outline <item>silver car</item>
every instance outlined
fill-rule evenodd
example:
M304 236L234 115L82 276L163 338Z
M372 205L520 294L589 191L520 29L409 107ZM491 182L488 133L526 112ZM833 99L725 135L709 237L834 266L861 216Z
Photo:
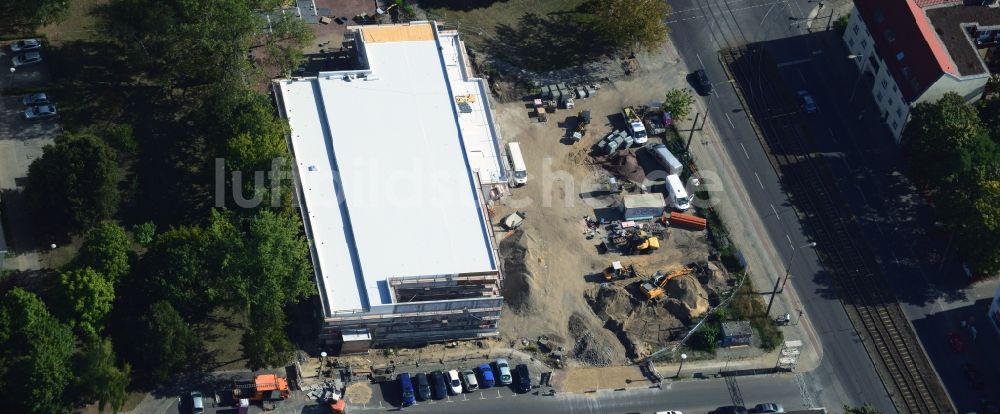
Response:
M24 52L28 51L37 50L41 48L41 41L37 39L26 39L22 40L18 40L10 45L10 50L14 53Z
M18 67L33 64L40 63L42 60L41 56L39 52L27 52L29 53L20 54L16 55L12 60L13 66Z
M33 106L28 108L24 113L25 118L30 120L35 119L41 119L55 117L57 114L56 107L53 105L41 105L37 106Z
M496 365L499 372L499 382L504 385L508 385L512 383L512 377L511 372L508 361L505 359L501 358L496 360Z
M35 93L33 94L27 95L22 98L22 104L28 106L41 105L48 104L49 100L46 93Z

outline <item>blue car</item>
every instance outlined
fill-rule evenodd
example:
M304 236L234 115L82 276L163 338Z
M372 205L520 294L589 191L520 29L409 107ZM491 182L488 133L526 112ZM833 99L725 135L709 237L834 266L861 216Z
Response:
M482 379L479 386L483 389L490 388L495 386L494 374L492 369L488 363L483 363L478 367L479 373Z
M399 374L398 379L400 384L402 400L402 404L406 406L414 404L416 401L413 385L411 378L409 373L403 373Z

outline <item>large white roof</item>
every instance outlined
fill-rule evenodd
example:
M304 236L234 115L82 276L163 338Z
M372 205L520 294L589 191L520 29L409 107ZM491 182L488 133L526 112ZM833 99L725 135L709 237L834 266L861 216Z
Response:
M462 141L442 56L435 40L371 42L364 45L372 73L367 79L345 80L342 76L278 81L282 103L291 128L291 139L313 251L319 285L328 313L362 309L392 302L386 280L390 277L421 276L494 271L496 267L486 223Z

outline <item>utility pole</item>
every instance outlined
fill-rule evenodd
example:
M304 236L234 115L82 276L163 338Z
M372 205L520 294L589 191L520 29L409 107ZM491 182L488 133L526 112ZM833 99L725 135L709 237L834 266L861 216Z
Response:
M782 293L790 275L790 269L796 255L798 249L793 247L787 264L786 265L785 274L783 278L777 278L769 300L765 316L769 317L769 314L773 304L774 299L779 290L779 285L780 283ZM815 241L798 247L800 248L809 247L816 247ZM785 283L781 283L783 279Z
M689 149L692 141L693 139L693 134L697 126L700 115L700 112L698 112L690 129L690 132L685 149L685 153L689 153Z

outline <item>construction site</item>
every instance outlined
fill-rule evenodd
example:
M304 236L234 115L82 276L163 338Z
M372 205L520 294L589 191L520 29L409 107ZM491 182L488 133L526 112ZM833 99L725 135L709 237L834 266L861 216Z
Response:
M505 311L500 324L501 337L512 342L537 342L540 352L553 351L555 366L597 366L635 363L656 350L676 344L721 296L733 289L735 277L714 261L705 221L690 204L680 210L668 194L667 175L691 176L691 165L682 166L683 172L663 166L652 149L665 142L669 115L657 110L667 88L658 81L664 71L671 71L671 55L643 56L644 68L632 63L618 80L601 83L569 85L542 85L539 92L529 100L497 104L496 112L506 142L517 142L523 152L526 164L534 167L525 186L511 189L510 195L495 202L492 209L504 276ZM504 225L505 218L514 213L521 219L515 231ZM700 191L697 186L688 185L688 192Z

